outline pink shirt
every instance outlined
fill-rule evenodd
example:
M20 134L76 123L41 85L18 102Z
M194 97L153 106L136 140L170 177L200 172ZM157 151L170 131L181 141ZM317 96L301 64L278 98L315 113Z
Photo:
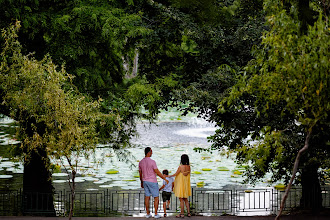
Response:
M157 183L156 173L155 173L154 169L158 169L155 161L153 160L149 157L144 157L139 163L139 170L142 171L142 180L144 181L153 182Z

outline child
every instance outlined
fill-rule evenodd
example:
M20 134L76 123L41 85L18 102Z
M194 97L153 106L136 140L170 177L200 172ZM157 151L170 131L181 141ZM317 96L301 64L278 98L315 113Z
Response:
M174 185L174 178L168 176L168 169L167 171L166 169L162 171L162 173L169 182L167 185L164 179L163 182L163 186L158 190L162 190L163 189L162 195L163 201L164 217L168 217L167 216L166 210L169 210L170 200L172 192Z

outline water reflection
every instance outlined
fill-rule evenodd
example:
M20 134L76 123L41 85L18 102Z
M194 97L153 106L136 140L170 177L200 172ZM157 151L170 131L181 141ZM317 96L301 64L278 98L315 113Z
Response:
M208 136L213 134L215 130L214 126L199 118L190 116L186 118L179 118L179 120L169 120L163 119L156 124L141 123L136 126L140 135L132 140L136 147L126 149L119 157L110 149L100 145L96 151L94 160L87 160L83 158L79 158L80 161L76 180L77 184L77 190L118 189L135 189L140 188L140 181L138 177L138 163L144 156L144 148L148 146L154 148L152 158L157 162L159 170L167 169L172 173L176 171L180 161L180 156L184 153L189 155L192 168L191 182L193 186L197 186L197 183L203 182L203 188L219 188L242 185L242 175L232 174L237 167L233 157L221 156L218 151L199 153L195 152L193 148L207 148L211 145L207 140ZM21 163L10 161L6 158L0 158L0 187L3 189L17 189L22 187L22 179L23 167ZM65 189L69 190L68 182L68 176L62 166L62 173L55 173L53 176L53 182L56 189L60 190ZM1 145L0 154L4 155L6 151L10 150L10 146L6 145ZM119 171L117 174L105 174L111 169ZM9 139L3 132L0 138L8 140ZM54 160L53 164L61 164L61 162ZM1 175L10 175L1 179ZM217 168L226 167L225 171ZM260 186L267 186L262 182ZM126 162L128 158L130 162ZM69 166L64 163L64 166Z

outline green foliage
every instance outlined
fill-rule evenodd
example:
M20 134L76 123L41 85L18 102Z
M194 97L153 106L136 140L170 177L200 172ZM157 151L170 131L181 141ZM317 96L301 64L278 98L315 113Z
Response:
M187 100L191 101L191 108L185 110L189 111L196 107L201 109L202 116L209 107L208 112L216 112L218 103L221 98L221 92L217 92L213 89L219 81L217 78L217 69L220 65L225 64L230 65L234 69L240 69L240 66L245 65L251 57L250 50L252 46L260 41L261 32L264 28L263 21L262 1L208 1L164 1L144 2L138 2L136 10L142 11L143 17L143 21L153 32L147 36L144 42L145 47L139 49L141 63L139 63L140 73L144 73L149 83L154 83L159 78L170 75L178 82L178 86L175 92L169 91L163 91L162 97L175 103L174 98L183 102ZM212 80L208 83L213 84L212 91L206 91L210 88L202 88L202 85L208 84L207 80ZM209 100L205 100L205 96L198 96L203 92L210 93ZM251 10L245 9L249 6ZM233 85L228 83L227 86Z
M96 100L103 98L99 103L101 112L116 116L108 117L96 121L97 126L96 130L101 142L116 148L129 145L129 139L135 131L135 119L146 115L138 111L142 105L153 107L152 113L157 108L151 104L141 103L152 99L134 100L139 94L132 95L132 91L144 93L131 87L134 83L143 84L145 79L124 79L127 72L123 66L123 61L131 65L137 49L142 46L141 39L150 34L150 30L143 25L139 11L132 13L129 8L134 7L135 1L81 0L78 1L36 1L30 2L0 1L0 28L6 28L14 19L20 19L22 26L18 35L23 46L21 51L25 54L33 52L36 59L41 60L47 54L52 57L52 62L57 65L65 64L65 71L70 74L70 80L81 93ZM1 113L9 115L7 106L1 105ZM154 112L150 118L154 117ZM151 94L157 95L157 92ZM108 126L100 126L104 124Z
M118 1L98 0L94 1L86 0L81 0L77 1L36 1L30 2L0 1L0 15L1 17L0 28L6 28L12 21L17 19L21 21L22 25L21 31L19 35L24 46L23 50L28 52L35 52L36 58L41 59L45 55L49 53L56 64L60 64L65 63L67 71L76 77L72 80L80 91L91 95L95 98L101 97L106 98L108 94L112 89L114 84L120 84L125 76L125 72L123 68L123 57L130 57L133 61L134 52L139 46L140 39L144 36L149 33L148 29L142 26L141 18L140 14L126 13L125 8L133 5L134 1L130 0L126 1Z
M10 110L10 116L19 122L18 134L24 154L28 158L30 152L40 148L44 149L48 154L57 158L63 156L69 159L76 156L83 155L87 157L90 151L94 149L99 140L96 128L97 124L109 128L107 125L108 120L118 124L118 115L112 113L103 115L100 111L100 101L90 101L89 97L80 94L70 87L70 75L66 73L64 67L59 69L52 61L49 56L44 57L41 61L36 60L32 55L23 55L21 51L21 46L17 39L17 33L20 26L18 21L15 25L3 31L3 37L5 40L5 45L1 54L0 79L0 83L3 94L3 102ZM120 128L113 128L112 132L118 131Z
M238 151L237 158L242 163L252 162L252 169L248 170L247 175L252 182L262 177L268 172L273 172L272 181L283 179L288 180L297 152L304 144L306 133L312 130L313 134L310 143L312 150L303 156L302 160L303 166L308 166L318 158L318 167L328 167L329 150L327 144L329 142L327 134L329 130L329 109L328 98L330 94L329 83L329 50L330 46L329 31L329 20L321 14L312 26L309 26L306 33L301 31L301 23L299 23L298 12L293 6L288 14L279 1L266 1L266 7L270 7L274 13L267 16L267 21L271 29L265 33L263 37L262 46L254 51L255 59L250 61L241 78L231 90L229 95L220 103L218 117L221 127L213 138L215 142L214 147L219 147L226 145ZM230 120L224 119L229 116Z

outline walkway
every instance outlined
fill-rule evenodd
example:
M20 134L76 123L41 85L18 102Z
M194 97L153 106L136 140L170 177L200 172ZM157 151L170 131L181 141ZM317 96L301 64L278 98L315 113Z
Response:
M193 216L190 218L186 217L183 219L188 220L274 220L276 216L251 216L247 217L243 216L212 216L208 217L204 216ZM8 217L4 216L0 216L0 220L55 220L62 220L69 219L66 217L40 217L14 216L10 216ZM141 217L74 217L73 220L140 220L145 219L147 218ZM285 216L281 217L281 220L329 220L330 216L320 216L300 215L296 215L292 216ZM167 220L174 220L174 219L178 220L179 219L174 217L176 216L170 216L166 218L162 218L160 219ZM153 220L153 218L149 219Z

